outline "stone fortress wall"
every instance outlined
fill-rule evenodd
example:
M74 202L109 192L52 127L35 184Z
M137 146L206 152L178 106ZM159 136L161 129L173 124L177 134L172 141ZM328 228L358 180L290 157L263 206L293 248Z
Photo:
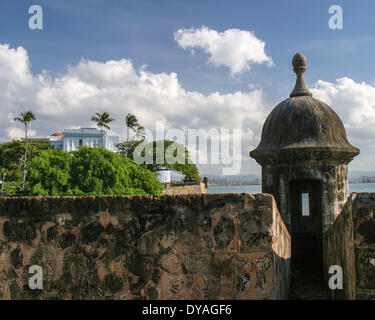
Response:
M42 197L0 198L0 299L287 299L289 294L291 258L291 239L272 196L265 194L208 194L200 195L158 196ZM344 289L331 291L333 299L375 299L375 193L358 193L350 196L341 213L323 237L325 272L327 283L329 266L340 265L343 269ZM40 265L43 270L43 290L31 290L27 284L31 276L28 272L31 265Z
M228 194L222 195L138 196L54 197L0 198L0 299L287 299L289 291L291 246L290 236L279 214L273 197L265 194ZM30 290L28 283L30 278L29 267L38 264L43 270L43 289Z
M343 269L343 290L331 290L332 298L337 299L375 299L375 193L352 193L341 213L330 228L323 236L325 252L324 256L326 275L330 266L335 265L340 265Z
M207 193L207 186L202 182L197 182L199 183L173 184L164 184L165 188L163 192L163 195L178 195L199 194L203 194Z

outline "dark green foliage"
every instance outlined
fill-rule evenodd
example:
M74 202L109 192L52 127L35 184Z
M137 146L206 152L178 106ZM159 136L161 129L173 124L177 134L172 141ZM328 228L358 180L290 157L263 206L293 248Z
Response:
M71 183L70 184L71 177L70 175L73 158L71 154L58 149L42 150L39 156L35 157L29 164L27 189L31 195L42 195L46 196L51 195L55 196L70 193Z
M1 192L7 195L15 195L19 193L22 187L22 182L4 182L1 188Z
M118 144L116 146L118 150L118 152L121 156L133 159L133 154L136 147L143 142L145 141L141 140L131 140L129 141L125 141Z
M186 175L188 181L189 180L200 181L199 172L195 164L191 161L188 149L184 146L173 141L167 140L154 141L146 144L142 139L122 142L117 145L120 155L133 159L137 158L137 154L145 159L151 159L143 164L146 165L149 170L154 170L161 165L157 159L157 154L159 153L163 155L164 161L162 165L180 172ZM143 147L139 146L142 143L144 143ZM151 162L153 163L146 163Z
M50 143L50 139L48 138L30 138L28 139L29 145L30 148L30 145L34 145L38 151L42 150L46 150L50 148L51 148Z
M6 181L21 181L23 172L23 165L26 145L25 141L17 141L16 140L6 143L0 145L0 167L7 169ZM28 159L31 160L38 152L37 146L32 143L29 143L28 148Z
M22 188L23 170L26 145L26 141L19 141L15 140L0 145L0 179L4 182L1 188L1 191L9 195L19 194ZM27 157L29 162L37 155L40 150L45 150L49 148L49 139L29 139Z
M145 168L136 164L130 159L121 157L117 154L102 148L98 148L80 147L79 150L70 153L64 152L58 149L52 149L41 151L40 154L31 161L28 168L28 177L27 189L30 195L118 195L160 194L164 187L157 180L154 174Z
M164 166L181 172L181 173L185 174L188 180L200 181L199 172L195 164L191 163L190 157L188 149L184 146L173 141L166 140L164 141L153 141L153 158L155 162L156 156L157 151L164 148ZM153 169L153 165L149 165L149 169ZM173 159L177 159L176 163L173 163Z

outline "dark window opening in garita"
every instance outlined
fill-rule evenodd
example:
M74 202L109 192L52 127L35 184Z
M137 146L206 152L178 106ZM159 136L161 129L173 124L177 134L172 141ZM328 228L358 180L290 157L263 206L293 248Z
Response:
M291 181L289 185L290 191L291 228L292 248L292 267L311 271L318 274L322 273L323 261L322 234L323 225L322 218L322 202L321 181L310 179L300 179Z
M301 209L301 215L304 216L310 216L310 193L306 192L302 192L300 193Z

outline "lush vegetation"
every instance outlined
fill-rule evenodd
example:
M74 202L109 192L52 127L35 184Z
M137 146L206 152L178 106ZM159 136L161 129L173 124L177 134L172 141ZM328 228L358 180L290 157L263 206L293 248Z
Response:
M147 169L136 164L130 159L122 157L117 154L102 148L98 148L80 147L79 150L70 153L55 149L41 151L29 164L28 171L27 191L31 195L115 195L160 194L164 187L158 181L155 175Z
M21 181L22 184L24 168L24 163L26 147L26 141L13 141L6 143L0 145L0 158L1 180L4 181ZM28 159L30 160L38 154L38 148L39 146L33 143L28 143Z
M152 163L139 163L145 166L150 170L157 169L160 165L179 171L185 175L187 180L200 181L199 172L195 164L191 161L188 149L184 146L175 142L167 140L150 142L142 146L140 152L137 147L145 141L142 140L133 140L120 143L117 145L120 155L134 160L138 154L139 158L150 159ZM158 164L157 158L157 154L162 154L164 160L162 164Z
M18 182L13 181L9 182L4 182L1 187L1 193L5 195L15 195L20 194L22 187L22 182Z
M30 125L31 121L36 120L36 115L31 111L27 111L22 113L21 112L20 117L18 117L14 118L14 122L15 121L21 122L24 126L25 132L25 147L23 167L22 189L23 190L25 185L27 170L26 168L27 166L28 143L28 134L30 129Z
M127 140L118 144L119 154L100 148L81 147L75 152L65 152L59 149L50 148L48 139L29 139L30 122L37 119L31 111L26 111L13 120L23 123L25 131L25 141L13 141L0 145L0 178L2 182L1 191L11 195L55 196L60 195L115 195L160 194L164 186L157 180L156 175L150 170L157 169L157 154L165 156L163 166L179 171L186 175L186 180L201 180L196 166L190 163L189 153L187 148L172 141L162 141L145 143L145 130L134 115L128 113L124 120L127 134ZM110 129L109 125L113 120L107 112L95 114L91 119L101 129ZM146 145L140 155L151 158L151 162L136 164L134 160L135 151L141 142ZM181 159L176 159L176 155L182 155ZM134 136L129 137L132 131Z

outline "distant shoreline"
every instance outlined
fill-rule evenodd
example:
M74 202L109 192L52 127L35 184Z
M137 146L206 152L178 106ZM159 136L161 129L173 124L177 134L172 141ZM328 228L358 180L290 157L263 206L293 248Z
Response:
M260 183L248 183L244 184L240 183L234 183L236 182L228 184L214 183L208 183L208 187L225 187L242 186L258 186L262 184ZM349 181L350 184L356 184L371 183L375 183L375 181Z
M230 186L228 187L235 186L250 186L261 185L261 183L255 184L240 184L236 183L232 184L214 184L208 183L208 187L226 186Z
M375 183L375 181L349 181L349 183L354 183L352 184L357 183Z

